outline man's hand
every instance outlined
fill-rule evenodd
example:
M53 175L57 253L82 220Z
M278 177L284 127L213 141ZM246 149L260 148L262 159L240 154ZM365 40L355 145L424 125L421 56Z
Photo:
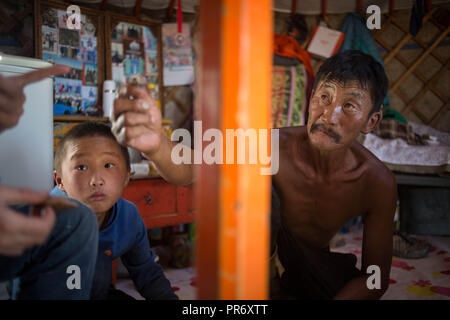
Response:
M49 192L39 192L27 189L0 186L0 255L14 256L21 255L27 248L44 243L49 235L56 221L56 217L53 209L49 206L44 207L44 215L39 217L30 216L26 216L9 208L10 204L37 204L41 203L49 198Z
M162 177L167 181L173 184L180 185L189 185L194 181L192 164L185 164L175 165L171 158L171 155L175 142L170 141L162 132L162 124L161 113L158 107L146 89L133 85L128 85L120 95L114 102L114 112L111 119L113 123L112 131L121 145L126 145L138 150L147 158L155 164Z
M158 107L146 89L133 85L129 85L124 88L122 94L119 89L120 96L114 102L114 110L112 122L113 122L112 131L120 143L131 147L141 152L150 158L153 154L157 153L161 145L162 135L161 113Z
M63 65L57 65L47 68L41 69L17 76L5 77L0 75L0 132L6 129L14 127L18 122L23 112L23 105L25 101L25 96L23 90L25 86L31 83L36 82L51 76L63 74L70 71L70 67Z

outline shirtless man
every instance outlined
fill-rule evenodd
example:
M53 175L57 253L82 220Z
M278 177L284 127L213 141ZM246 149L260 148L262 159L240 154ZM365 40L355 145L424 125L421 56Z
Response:
M271 280L273 298L353 299L376 299L381 297L388 287L392 252L392 224L397 195L395 179L391 172L367 150L355 140L360 133L367 133L374 129L382 118L380 108L387 90L387 79L382 66L369 56L356 50L337 54L323 63L317 75L313 93L311 97L308 123L306 127L284 128L280 130L280 170L273 178L272 203L272 261L276 262L278 276ZM171 149L175 145L161 135L161 116L156 106L144 89L129 87L127 93L115 101L115 118L119 117L113 129L128 145L137 149L154 162L165 179L176 184L189 184L193 181L192 168L188 165L176 165L170 160ZM364 230L361 271L355 268L356 256L329 252L328 246L331 239L348 220L361 215L364 221ZM367 286L367 267L373 265L379 267L381 287L370 290Z
M280 161L279 172L273 177L272 208L273 234L277 241L277 254L282 266L281 271L280 286L284 297L354 299L379 299L388 287L392 253L392 223L397 199L396 182L392 173L371 153L355 140L360 133L367 134L376 127L382 117L380 108L387 89L387 79L383 68L371 57L358 51L348 51L338 54L324 62L317 75L311 99L307 126L280 129ZM327 248L331 239L350 219L358 216L363 216L364 228L361 271L355 268L356 257L329 252ZM381 288L369 290L367 286L367 268L372 265L379 266Z

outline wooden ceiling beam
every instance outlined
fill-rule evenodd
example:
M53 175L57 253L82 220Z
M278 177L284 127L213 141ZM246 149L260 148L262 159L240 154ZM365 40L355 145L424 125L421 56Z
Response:
M101 7L100 5L100 10L104 10L103 11L106 9L107 1L109 0L102 0Z
M137 0L136 3L135 7L134 8L133 15L136 17L138 17L142 4L143 0Z

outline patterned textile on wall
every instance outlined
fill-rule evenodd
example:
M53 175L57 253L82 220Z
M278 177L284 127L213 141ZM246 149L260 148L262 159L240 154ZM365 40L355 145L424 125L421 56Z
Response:
M271 127L274 128L303 125L305 124L305 101L307 82L307 78L304 66L300 63L295 66L281 66L277 65L273 66L272 77L272 93L271 97L272 103L272 110Z

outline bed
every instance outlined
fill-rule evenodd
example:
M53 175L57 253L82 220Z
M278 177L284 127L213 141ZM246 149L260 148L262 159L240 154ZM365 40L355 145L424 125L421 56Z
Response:
M395 173L398 186L398 194L400 213L400 230L412 234L437 235L450 235L450 134L438 131L428 126L412 123L408 123L416 139L408 139L400 138L386 139L371 133L366 135L362 143L390 169ZM423 139L424 144L420 144L419 138Z

